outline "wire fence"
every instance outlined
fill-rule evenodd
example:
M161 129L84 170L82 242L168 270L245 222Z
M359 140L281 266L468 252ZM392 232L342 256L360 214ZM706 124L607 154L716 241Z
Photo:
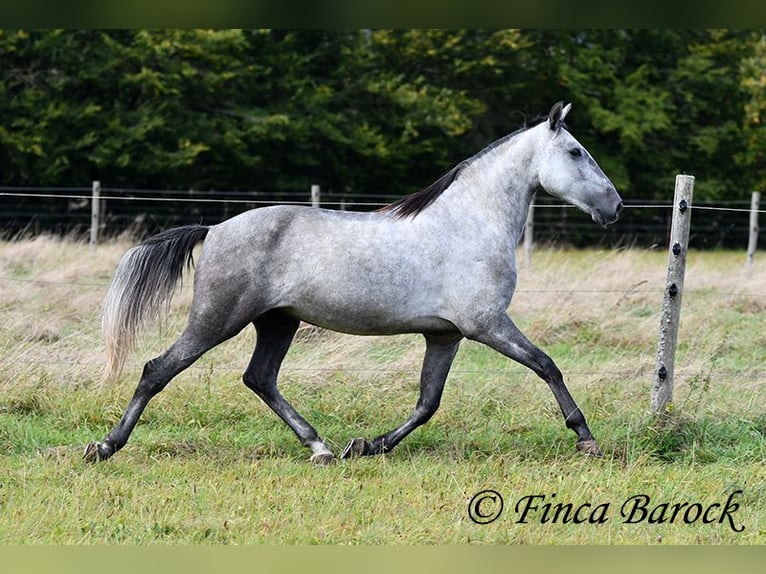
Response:
M149 235L170 227L191 223L215 224L250 209L279 204L312 205L341 210L370 211L384 207L399 197L388 194L339 194L323 192L320 199L312 198L311 192L267 192L254 190L222 191L135 189L102 187L99 196L99 233L102 237L117 236L127 231L137 236ZM571 245L577 247L594 245L652 247L665 245L670 229L672 210L670 203L627 199L620 223L605 230L595 227L588 217L573 212L572 207L544 194L538 194L535 200L535 241L541 244ZM84 234L91 228L93 192L90 187L0 187L0 236L11 237L44 233L65 234ZM697 213L690 244L697 248L742 248L748 242L750 205L747 200L710 202L696 202L692 209Z
M137 234L149 233L175 225L189 223L213 224L250 209L277 204L316 205L316 199L303 192L274 194L255 191L195 191L101 188L102 230L105 235L117 235L127 230ZM607 243L642 247L665 245L670 227L672 206L669 202L627 201L619 226L608 229L606 238L588 219L570 215L571 206L559 203L551 198L537 196L535 203L535 240L540 243L595 244ZM92 188L78 187L14 188L0 187L0 232L7 237L48 232L69 234L83 232L91 226ZM743 249L748 237L748 218L753 211L747 201L722 201L715 204L697 203L693 205L694 217L691 245L701 247L735 247ZM385 206L398 198L383 194L366 194L362 196L324 194L320 206L335 209L369 211ZM598 289L517 289L516 293L571 295L575 296L649 294L662 297L665 288L659 284L657 288ZM60 281L0 276L0 283L23 283L34 285L105 289L109 281ZM714 291L691 287L684 292L690 296L766 299L766 292ZM761 382L765 375L761 366L743 370L716 370L707 374L719 380L747 377ZM101 362L36 358L22 360L28 365L46 365L100 367ZM568 376L648 376L652 369L649 364L636 370L613 372L568 372ZM348 368L350 372L381 373L415 373L418 369L380 368ZM338 372L338 367L286 367L283 372ZM21 358L0 358L0 365L18 364ZM677 376L697 376L700 372L678 370ZM480 370L484 374L504 374L507 370ZM475 371L456 369L454 374L471 374ZM239 371L232 367L220 367L224 371Z
M281 374L297 373L320 374L334 374L340 372L359 375L378 375L382 376L399 375L417 376L420 372L420 367L362 367L346 365L335 365L331 367L298 367L285 364L280 370ZM761 367L743 370L725 369L678 369L675 376L686 379L701 378L723 382L747 380L749 384L758 385L766 383L766 372ZM620 370L608 369L595 371L589 370L567 369L565 375L568 380L575 378L609 377L616 379L650 379L653 369L649 364L636 368ZM28 366L85 367L97 374L104 366L104 362L94 361L28 359L23 361L11 359L1 359L0 365L17 365L21 363ZM508 361L508 368L496 369L473 369L456 367L450 370L450 375L467 376L474 375L497 376L512 375L521 368ZM239 367L228 365L217 365L214 371L241 375L246 365L246 360ZM191 372L210 372L209 366L193 365L185 369ZM126 363L126 368L138 371L143 367L143 363ZM534 376L529 371L528 376Z
M664 291L663 286L659 285L655 288L596 289L520 288L515 291L516 295L548 295L584 297L645 294L655 296L659 303ZM757 384L766 383L766 370L762 364L741 369L725 369L711 368L707 370L693 369L689 370L679 369L675 374L682 378L705 377L719 381L741 380L745 377L749 382ZM298 367L286 365L281 371L285 373L305 373L332 374L340 371L360 375L387 375L398 374L417 375L420 367L361 367L350 365L334 365L330 367ZM29 367L55 366L60 367L84 367L96 370L103 368L103 360L63 360L59 358L31 358L22 356L0 358L0 365L22 365ZM5 282L44 286L70 287L80 289L85 288L105 290L109 280L99 281L43 280L0 275L0 285ZM647 363L634 368L622 370L567 370L567 377L597 377L648 378L652 371L652 366ZM734 300L753 299L766 301L766 292L738 291L722 291L694 287L685 289L687 302L696 297L720 297ZM502 369L467 369L456 368L451 371L454 375L504 375L510 373L514 366ZM215 371L237 373L241 371L240 367L223 365L215 367ZM128 363L127 368L138 369L143 365L138 363ZM203 366L191 366L191 372L208 369ZM647 349L647 358L653 353L653 349Z

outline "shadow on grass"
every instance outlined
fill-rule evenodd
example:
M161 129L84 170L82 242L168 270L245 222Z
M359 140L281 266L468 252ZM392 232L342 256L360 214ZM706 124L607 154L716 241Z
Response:
M734 416L722 418L707 416L693 417L677 410L657 417L652 417L641 421L631 440L626 440L615 451L615 456L625 461L647 455L659 461L669 463L710 463L765 460L766 454L766 413L752 418L739 418Z
M701 415L693 416L677 411L658 417L645 416L631 421L615 420L604 421L598 433L605 459L618 461L627 466L647 458L669 464L706 464L766 461L766 413L751 417ZM496 457L543 463L577 458L585 456L575 451L575 436L555 420L548 421L537 419L527 425L511 427L501 421L486 422L478 429L464 433L456 433L454 428L424 428L414 433L395 452L404 450L409 458L422 454L447 457L458 462L468 462Z

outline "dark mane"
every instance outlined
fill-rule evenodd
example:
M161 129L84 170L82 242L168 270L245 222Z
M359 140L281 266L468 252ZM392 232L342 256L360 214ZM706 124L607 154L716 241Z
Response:
M470 158L464 160L448 171L427 187L419 191L405 196L380 209L380 211L389 212L401 219L416 216L433 203L459 176L463 169L479 158L520 133L530 129L531 125L524 126L490 144Z
M382 208L381 211L387 211L399 218L406 218L410 216L415 216L424 210L440 196L455 180L464 167L468 164L468 160L464 160L456 166L443 174L435 181L427 187L417 192L405 196Z

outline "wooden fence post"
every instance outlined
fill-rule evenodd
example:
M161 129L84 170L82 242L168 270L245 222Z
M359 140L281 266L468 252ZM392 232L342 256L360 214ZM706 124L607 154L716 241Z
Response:
M756 250L759 230L758 225L758 214L760 202L760 192L752 191L751 206L749 224L749 239L748 244L746 265L750 267L753 263Z
M665 413L673 398L673 386L674 364L681 309L683 287L688 247L694 181L694 177L689 175L677 175L675 186L666 289L664 294L651 400L651 413L656 415Z
M311 184L311 203L312 207L320 207L320 186L316 184Z
M534 197L529 206L524 233L524 254L525 266L530 269L531 263L534 235Z
M100 181L92 181L92 188L91 213L90 245L94 248L97 244L100 225Z

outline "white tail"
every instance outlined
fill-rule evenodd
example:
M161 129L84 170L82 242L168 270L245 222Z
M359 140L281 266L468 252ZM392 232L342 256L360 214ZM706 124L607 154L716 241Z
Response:
M121 373L125 360L134 348L137 332L150 320L165 312L185 269L193 265L192 253L195 246L205 238L210 228L203 226L186 226L170 230L149 239L128 251L119 262L104 301L102 313L102 332L105 340L107 357L106 380L115 380Z

